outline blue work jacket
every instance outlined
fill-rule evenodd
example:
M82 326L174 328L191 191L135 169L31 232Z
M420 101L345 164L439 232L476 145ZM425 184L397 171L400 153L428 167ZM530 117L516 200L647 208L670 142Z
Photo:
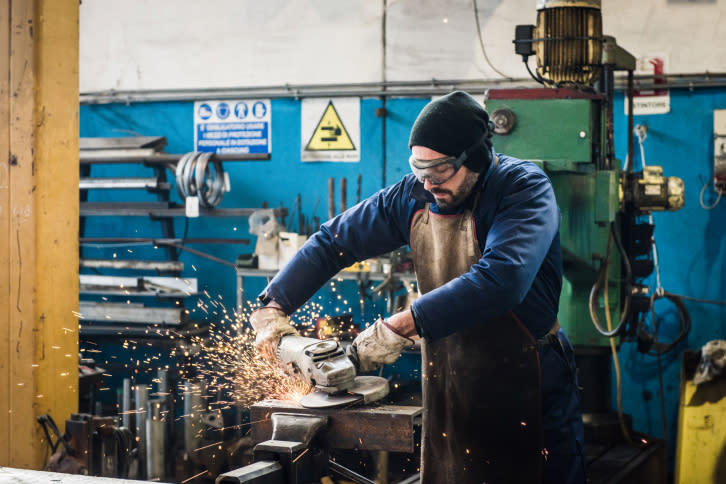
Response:
M481 192L473 214L482 257L468 272L416 299L411 307L418 333L430 341L478 324L486 331L486 320L512 310L536 339L544 336L556 320L562 281L562 261L559 235L560 215L552 185L545 173L535 164L499 154L497 159L481 177L475 189ZM415 212L431 202L431 210L438 213L453 213L439 210L433 197L413 175L409 174L396 184L383 189L325 223L304 245L293 258L272 280L261 296L262 300L273 299L290 315L306 302L317 290L342 269L356 262L387 253L410 243L411 220ZM462 210L473 199L473 195L457 209Z

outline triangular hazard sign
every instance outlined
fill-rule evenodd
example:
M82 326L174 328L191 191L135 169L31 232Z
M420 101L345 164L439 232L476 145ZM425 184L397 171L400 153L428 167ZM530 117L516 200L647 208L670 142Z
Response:
M311 151L325 151L354 150L356 149L332 102L331 100L327 106L312 135L305 149Z

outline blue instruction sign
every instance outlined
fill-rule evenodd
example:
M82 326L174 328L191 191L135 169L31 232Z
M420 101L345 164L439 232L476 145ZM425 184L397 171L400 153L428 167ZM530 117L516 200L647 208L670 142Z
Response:
M271 154L271 114L270 99L265 100L242 100L204 101L194 102L194 147L195 151L225 154L233 153L256 154Z

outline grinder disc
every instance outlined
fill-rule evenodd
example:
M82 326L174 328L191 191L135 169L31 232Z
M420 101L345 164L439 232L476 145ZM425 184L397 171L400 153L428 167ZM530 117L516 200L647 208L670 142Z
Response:
M309 408L328 408L351 405L360 403L367 404L380 400L388 394L389 390L388 382L385 378L373 376L359 376L355 378L355 384L345 393L335 394L331 394L320 391L315 391L305 396L300 400L300 404L304 407Z

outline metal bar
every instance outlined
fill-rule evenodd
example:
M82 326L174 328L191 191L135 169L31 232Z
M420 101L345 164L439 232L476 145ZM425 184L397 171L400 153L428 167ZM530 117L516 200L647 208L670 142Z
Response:
M91 287L151 290L155 290L167 292L180 292L197 293L197 278L186 278L155 276L135 277L109 276L80 274L80 284L86 286Z
M79 239L81 244L113 244L136 243L148 243L165 244L169 243L190 244L241 244L246 245L250 243L250 239L224 238L188 238L184 239L178 238L138 238L91 237L83 237Z
M172 184L168 183L160 183L156 178L150 177L146 178L138 177L114 178L107 177L103 178L80 178L79 188L82 190L95 189L141 189L164 190L169 190Z
M177 244L166 244L166 245L177 248L177 249L188 252L207 259L221 264L236 270L236 264L206 253L192 248Z
M377 484L376 482L365 477L345 467L331 459L330 458L328 464L330 469L340 475L340 476L360 484Z
M149 324L179 325L186 320L185 316L184 309L178 308L144 307L132 306L121 303L97 303L81 301L79 305L80 320L89 321L120 322L126 323Z
M250 406L251 434L254 442L258 443L270 439L272 434L271 415L276 412L282 412L329 417L329 423L324 437L327 447L343 449L383 450L393 452L414 452L414 426L420 423L422 408L413 406L393 406L385 405L373 407L355 407L339 409L307 409L294 402L275 400L266 400Z
M167 217L186 217L186 212L184 208L154 208L150 206L157 204L143 202L131 203L81 202L80 217L93 216L140 216L160 218ZM199 212L200 216L213 217L248 217L253 213L260 209L256 208L228 208L204 209L200 208ZM282 216L287 215L287 209L275 209L276 216Z
M175 163L179 161L183 154L160 153L153 150L86 150L79 153L79 161L81 164L116 163L136 163L143 162L149 164L164 164ZM226 153L224 154L215 154L215 157L221 161L265 161L271 158L269 154L254 154L232 153Z
M184 268L184 263L179 261L169 261L163 260L155 261L133 260L105 259L80 259L79 267L86 268L100 268L117 269L140 270L154 270L162 272L181 272Z

